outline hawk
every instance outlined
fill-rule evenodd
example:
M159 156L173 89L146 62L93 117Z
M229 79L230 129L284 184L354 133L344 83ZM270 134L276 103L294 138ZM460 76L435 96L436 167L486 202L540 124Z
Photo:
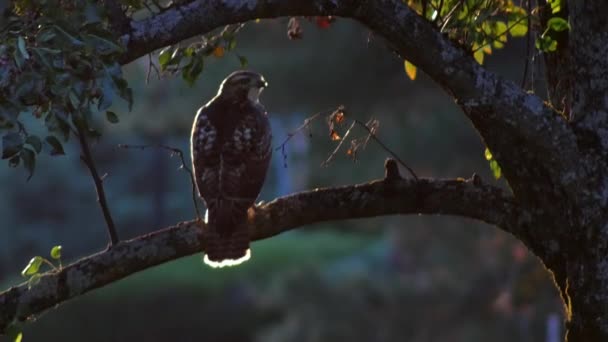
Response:
M249 242L250 238L247 225L248 209L253 205L259 194L265 179L271 157L271 129L267 113L259 100L260 93L268 85L263 76L255 72L242 70L232 73L223 80L215 97L198 110L191 132L191 154L195 179L199 195L205 202L207 209L205 216L207 229L204 233L204 262L213 267L233 266L242 263L250 258Z

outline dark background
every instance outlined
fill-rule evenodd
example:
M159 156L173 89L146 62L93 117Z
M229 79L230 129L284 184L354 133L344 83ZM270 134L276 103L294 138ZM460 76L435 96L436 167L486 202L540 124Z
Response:
M554 341L561 333L562 307L547 271L524 247L499 229L467 219L451 217L405 216L316 224L254 244L252 261L231 270L212 270L202 264L201 255L180 259L142 272L57 307L24 327L24 341L488 341ZM379 137L423 177L469 177L475 172L488 182L507 187L503 179L494 180L483 154L485 148L474 129L447 94L419 72L418 80L410 81L405 74L402 60L388 50L381 39L354 22L340 19L327 30L304 21L304 40L290 41L286 34L287 19L248 24L239 36L236 51L249 59L249 68L264 74L270 85L261 97L272 118L275 147L309 115L344 104L350 117L365 121L372 117L380 120ZM119 124L102 123L105 137L92 148L106 187L111 209L121 238L126 239L194 217L187 174L179 170L180 160L161 150L121 150L116 144L167 144L188 151L189 132L195 111L215 94L220 80L240 66L236 55L230 53L221 58L208 58L202 77L190 88L178 76L158 80L154 71L146 85L147 56L125 67L136 98L132 113L119 105L114 107L121 120ZM0 283L3 289L23 281L19 273L33 255L47 255L52 246L62 244L65 263L105 248L108 238L88 171L79 160L77 147L71 142L64 157L40 156L35 176L27 183L24 170L0 166ZM287 143L287 169L280 152L275 152L270 173L260 199L265 200L307 189L362 182L383 176L383 161L389 154L371 143L354 163L342 151L328 167L320 166L337 144L329 139L327 126L321 120L312 127L312 138L302 133ZM489 68L519 83L526 57L522 41L512 41L506 50L488 59ZM41 123L32 122L32 131ZM364 136L360 129L353 136Z

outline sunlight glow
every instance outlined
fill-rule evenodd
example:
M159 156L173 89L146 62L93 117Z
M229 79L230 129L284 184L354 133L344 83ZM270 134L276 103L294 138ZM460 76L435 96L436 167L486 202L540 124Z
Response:
M204 263L208 265L213 268L217 268L230 267L238 265L250 259L251 257L251 253L250 249L247 249L246 254L242 257L235 260L236 259L227 259L217 262L219 261L213 261L208 258L208 254L204 256Z

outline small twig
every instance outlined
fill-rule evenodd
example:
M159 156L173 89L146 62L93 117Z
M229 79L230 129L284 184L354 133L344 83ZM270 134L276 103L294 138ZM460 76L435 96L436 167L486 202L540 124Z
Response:
M301 131L307 128L310 128L311 123L322 115L335 112L337 110L331 109L328 110L320 111L309 117L304 120L303 124L294 130L288 133L285 139L279 146L275 147L276 151L280 150L284 161L284 166L287 167L287 163L286 162L287 156L285 151L285 147L288 142ZM338 110L340 110L344 107L339 105Z
M84 130L78 125L76 125L77 135L79 139L82 151L81 158L89 170L94 181L98 199L98 202L102 210L103 215L107 225L107 228L110 239L110 247L111 247L118 243L119 239L115 227L107 202L103 186L103 182L96 168Z
M294 130L288 133L286 139L282 142L280 146L276 147L275 150L279 150L280 149L292 138L299 132L304 129L309 127L312 122L322 115L328 113L336 111L333 109L328 109L330 110L326 110L318 112L304 120L303 124ZM344 106L339 106L338 109L342 108Z
M354 121L353 122L347 130L343 137L341 139L339 143L334 150L329 156L329 157L320 165L324 167L326 166L333 160L340 149L342 145L350 133L353 128L357 123L358 122Z
M45 258L41 258L42 262L43 262L49 266L53 270L58 270L57 266L56 266L48 260ZM59 270L61 267L61 262L60 265Z
M169 151L173 154L177 154L181 159L181 163L180 168L184 170L189 173L192 187L192 199L195 210L195 213L198 221L202 221L202 215L201 217L198 202L196 196L196 186L194 174L191 169L187 165L184 155L183 151L180 149L165 145L160 144L152 145L135 145L119 144L118 147L125 149L138 149L143 150L149 148L157 148L164 149Z

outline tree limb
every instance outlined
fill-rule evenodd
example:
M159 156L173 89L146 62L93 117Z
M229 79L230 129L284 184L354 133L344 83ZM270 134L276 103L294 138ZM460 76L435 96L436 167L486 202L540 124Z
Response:
M356 185L319 189L299 193L276 199L269 203L257 207L250 212L250 228L252 240L264 239L301 226L326 221L374 217L386 215L425 213L462 216L476 219L498 226L525 241L530 215L518 206L513 197L500 189L480 182L478 176L468 180L461 179L445 180L421 179L417 182L410 179L402 179L396 170L396 164L392 159L386 163L387 178ZM120 242L111 249L80 259L58 271L47 272L30 290L26 282L0 293L0 334L14 320L23 321L63 302L156 265L201 251L203 223L189 221L129 240Z
M107 202L103 185L103 181L98 172L93 159L87 139L85 130L78 125L76 125L77 133L81 147L82 153L81 158L82 160L89 170L93 179L97 196L97 200L99 204L106 223L108 235L110 240L109 247L112 247L118 243L119 239L111 213Z

